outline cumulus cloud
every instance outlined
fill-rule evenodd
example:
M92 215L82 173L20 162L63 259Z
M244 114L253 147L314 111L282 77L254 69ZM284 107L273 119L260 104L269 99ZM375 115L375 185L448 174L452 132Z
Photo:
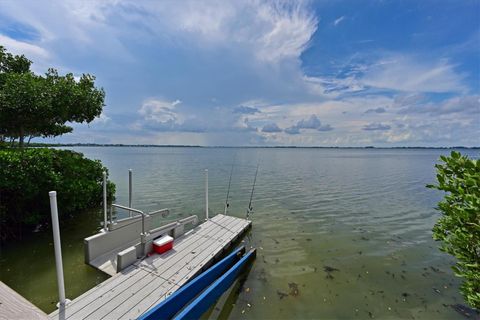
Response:
M378 123L371 123L366 125L362 128L362 129L366 131L376 131L380 130L381 131L386 130L390 130L391 128L391 126L386 124Z
M182 102L179 100L171 101L166 101L152 98L145 101L139 110L139 114L143 116L145 120L152 121L159 123L176 122L178 119L178 115L175 111L176 107Z
M479 131L478 114L478 92L468 86L458 60L432 58L416 51L386 52L381 49L381 41L375 40L380 50L342 54L331 61L327 57L317 65L310 61L312 54L302 55L314 40L313 52L322 42L313 37L317 28L326 27L326 32L356 21L343 16L320 26L310 2L187 0L180 6L174 1L157 2L125 0L44 2L24 0L0 2L0 10L7 24L11 21L28 26L36 37L25 38L0 35L0 42L14 53L24 53L38 65L58 67L61 72L90 73L97 75L98 85L106 88L108 116L104 114L91 125L96 130L112 128L112 141L121 142L129 134L125 128L132 128L133 142L160 139L167 142L227 145L231 140L238 144L361 145L372 144L372 139L384 143L431 142L437 137L446 141L475 141ZM444 128L458 132L440 135ZM317 70L328 70L324 75ZM436 56L451 57L444 53Z
M239 121L233 128L234 131L247 132L257 132L258 130L257 128L251 125L248 118L246 118L242 120L244 121Z
M265 125L264 125L262 129L262 132L267 133L273 133L282 132L282 131L278 126L276 123L269 123Z
M334 129L331 125L327 124L325 125L323 125L317 128L318 131L330 131Z
M104 113L106 112L102 112L99 117L95 118L92 122L92 124L105 124L111 121L111 118Z
M296 134L300 134L300 132L299 128L295 126L292 126L287 128L283 131L286 133L292 135Z
M298 134L300 133L300 129L311 129L321 131L330 131L334 129L329 124L323 125L316 115L312 114L309 118L305 119L302 119L299 121L293 126L289 127L285 129L285 133L290 134Z
M316 129L320 127L321 126L321 122L320 121L316 115L312 115L307 119L303 119L298 122L296 126L297 128L302 129Z

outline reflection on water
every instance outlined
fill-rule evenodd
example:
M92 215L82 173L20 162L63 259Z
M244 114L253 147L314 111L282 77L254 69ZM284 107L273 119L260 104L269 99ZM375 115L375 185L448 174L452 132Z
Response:
M196 214L204 218L203 168L209 168L210 194L210 207L212 214L222 212L233 158L235 163L230 194L230 214L244 218L256 165L260 160L260 166L254 200L253 229L245 239L245 244L257 247L257 258L244 283L227 301L229 312L220 312L221 317L261 319L270 318L374 318L449 319L460 317L449 305L463 302L458 290L459 281L451 273L452 258L438 251L437 245L431 238L431 229L439 214L433 209L442 195L424 187L434 181L434 163L445 150L268 149L204 148L74 148L89 157L102 160L109 169L113 180L117 185L117 203L124 204L128 202L127 181L129 167L134 171L134 207L146 211L167 207L171 209L170 219ZM1 279L46 311L52 311L56 300L56 287L52 241L50 233L34 235L30 241L3 248L1 260ZM100 212L92 212L77 221L74 226L63 226L62 233L67 296L72 299L104 279L104 275L83 264L83 238L93 233L102 219ZM470 156L478 156L470 150Z

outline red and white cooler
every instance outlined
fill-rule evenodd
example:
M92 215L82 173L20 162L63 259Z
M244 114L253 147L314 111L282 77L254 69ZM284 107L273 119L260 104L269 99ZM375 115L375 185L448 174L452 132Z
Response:
M174 240L171 236L165 235L158 238L153 241L153 248L156 253L161 254L172 249L173 247L173 240Z

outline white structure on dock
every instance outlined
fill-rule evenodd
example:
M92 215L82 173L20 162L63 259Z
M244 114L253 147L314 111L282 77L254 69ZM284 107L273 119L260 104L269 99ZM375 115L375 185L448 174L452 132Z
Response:
M191 279L202 272L219 259L222 255L251 225L251 221L222 214L218 214L212 218L208 216L208 171L206 171L206 221L195 227L198 222L197 216L191 216L152 229L152 216L159 214L165 217L169 214L168 208L148 213L132 208L114 204L111 206L129 211L129 217L113 222L112 213L107 224L106 175L104 173L104 227L100 233L84 239L85 247L85 262L113 277L91 289L75 299L59 304L59 309L49 315L49 319L136 319L174 292ZM173 249L162 254L151 254L154 239L164 235L171 235L174 239ZM66 300L62 291L63 275L60 280L61 268L57 262L60 296L61 301ZM129 174L129 203L131 206L131 178L132 174L130 169ZM57 212L56 205L52 210L52 220ZM193 228L185 232L187 224L192 224Z
M133 264L104 282L98 285L49 315L49 319L135 319L163 300L169 295L178 289L190 279L200 273L210 265L241 235L251 226L251 221L219 214L174 240L174 245L173 249L161 255L155 254Z

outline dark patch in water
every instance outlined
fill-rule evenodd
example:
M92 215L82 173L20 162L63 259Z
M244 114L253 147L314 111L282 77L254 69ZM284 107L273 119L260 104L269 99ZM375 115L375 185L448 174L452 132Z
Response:
M326 266L324 266L324 271L328 273L335 272L335 271L339 271L339 269L329 266L324 265Z
M432 266L430 266L430 269L436 273L445 273L439 269Z
M294 297L297 297L299 294L298 284L294 282L288 284L290 289L290 290L289 294Z
M280 300L281 300L286 297L288 297L288 294L283 292L279 290L277 290L277 295L278 295Z
M460 314L466 317L467 318L471 318L477 320L479 320L480 318L480 313L469 307L464 305L458 304L453 304L455 305L450 305L452 308Z
M332 272L336 272L340 270L339 269L329 266L324 266L324 271L327 273L326 278L326 279L331 280L335 279L334 278L332 274Z

